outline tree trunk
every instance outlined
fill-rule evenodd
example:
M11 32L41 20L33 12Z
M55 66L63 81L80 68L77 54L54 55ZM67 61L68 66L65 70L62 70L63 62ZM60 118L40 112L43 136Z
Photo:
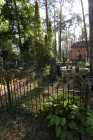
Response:
M48 32L48 5L47 0L45 0L45 4L46 12L46 20L47 30L47 34Z
M68 60L68 50L69 52L68 47L68 32L66 27L66 56Z
M90 71L92 75L93 73L93 0L88 0L89 4L89 16L90 30Z
M61 63L61 38L62 30L61 32L62 28L61 29L62 25L62 21L61 23L62 17L62 0L61 0L60 5L60 30L59 43L59 59Z
M17 10L16 1L14 1L15 6L15 10L17 23L18 30L19 42L19 46L21 54L22 54L22 50L21 37L20 28L19 21L17 13Z
M56 16L55 18L56 15L55 10L55 5L54 7L54 25L55 37L55 59L56 57L56 29L55 20Z
M82 10L83 18L84 26L85 34L86 46L87 58L87 62L89 57L88 45L87 36L86 25L85 20L84 9L82 0L81 1Z
M10 91L9 82L9 78L7 78L7 86L8 94L8 98L9 108L11 108L11 98Z

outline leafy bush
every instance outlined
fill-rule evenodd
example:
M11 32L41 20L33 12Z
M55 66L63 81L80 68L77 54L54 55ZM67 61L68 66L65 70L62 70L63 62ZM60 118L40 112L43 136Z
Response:
M36 75L35 71L34 73L33 71L31 74L31 79L34 80Z
M74 84L75 85L83 86L82 85L82 79L79 73L75 73L74 76L74 80L73 78Z
M79 73L79 68L78 64L75 68L75 72L78 73Z
M12 82L12 81L17 74L18 76L19 71L15 69L11 69L6 71L7 72L7 76L8 80Z
M43 72L41 79L42 77L43 82L44 81L47 75L44 73Z
M79 74L81 78L82 78L82 77L85 72L84 68L83 70L79 70Z
M79 62L79 66L84 68L85 66L86 68L86 63L84 62Z
M81 108L79 108L80 106L79 101L79 97L77 96L75 96L75 100L73 104L72 96L70 96L69 103L69 110L68 108L68 104L67 93L66 96L64 98L64 103L62 99L62 94L57 97L58 98L51 99L51 102L47 104L47 107L45 109L46 112L48 109L48 113L47 118L49 121L50 126L54 126L55 128L56 137L59 138L61 138L61 140L80 140L81 135L83 135L88 134L93 136L93 112L88 108L87 110L84 106L84 104L81 105Z

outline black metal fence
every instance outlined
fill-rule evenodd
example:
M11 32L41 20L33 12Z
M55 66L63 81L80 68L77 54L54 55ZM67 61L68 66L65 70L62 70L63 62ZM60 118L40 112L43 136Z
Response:
M51 84L47 86L48 85L41 86L40 82L38 78L38 77L41 73L40 69L39 71L38 69L37 76L35 82L33 81L31 73L36 70L34 67L34 62L32 61L33 62L24 63L24 61L20 60L20 66L18 60L13 63L9 62L9 61L4 63L0 65L0 108L1 108L0 110L4 110L4 109L8 111L10 109L14 106L16 108L20 106L22 108L28 109L32 111L36 111L41 110L42 107L46 107L45 106L50 104L50 102L54 105L56 99L56 104L58 107L60 103L59 102L63 102L63 108L64 106L64 101L66 100L68 106L72 103L76 102L77 99L79 103L79 105L80 107L82 103L86 103L84 104L87 105L87 99L84 88L83 89L80 87L76 87L73 85L69 83L65 85L53 85L53 83L49 83ZM59 100L60 97L60 101Z
M50 104L51 102L53 105L56 99L56 105L59 106L59 104L61 103L61 100L64 104L65 101L65 99L69 107L70 103L71 105L71 100L74 104L74 102L78 101L79 105L81 106L82 103L85 103L85 105L87 104L86 95L84 90L83 90L79 87L74 87L74 86L69 84L69 83L65 85L59 86L57 85L55 86L52 84L47 87L41 87L39 81L33 82L32 83L31 76L28 76L24 78L19 80L20 79L16 79L18 78L12 80L11 82L7 80L7 81L1 84L0 97L0 106L2 109L6 109L8 111L13 105L16 108L20 106L22 107L20 108L28 109L32 111L36 111L41 110L42 107L46 107L45 106ZM30 73L26 74L29 75L29 74ZM59 99L60 101L60 103L59 103ZM63 103L63 107L64 107L64 105ZM54 101L52 100L55 99ZM79 98L76 98L77 97Z

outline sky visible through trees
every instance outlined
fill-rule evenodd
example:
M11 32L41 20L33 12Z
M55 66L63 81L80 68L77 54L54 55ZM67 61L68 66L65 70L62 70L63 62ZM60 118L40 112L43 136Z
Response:
M20 53L23 54L27 53L29 57L33 57L36 58L35 51L35 45L39 43L43 45L38 46L39 52L41 48L41 50L45 51L47 45L50 48L51 52L50 54L54 55L56 50L59 58L61 62L61 60L60 56L62 56L62 53L65 49L65 54L67 54L71 49L71 41L73 37L73 42L81 41L85 41L84 34L84 26L82 14L81 0L52 0L23 0L22 1L18 0L11 0L9 1L5 0L1 0L0 3L3 1L4 2L1 6L1 23L2 23L0 27L1 28L1 32L0 32L2 36L0 42L1 40L1 46L3 46L3 54L5 50L8 46L15 46L15 48L19 48ZM87 32L89 31L88 7L88 2L87 0L83 0L84 9ZM52 24L49 25L51 25L51 31L53 28L53 31L51 37L50 42L47 42L47 38L51 35L48 32L48 24L49 20ZM35 2L38 2L38 12L35 13ZM39 30L41 31L42 41L39 39L38 41L38 39L39 35L40 32L36 32ZM35 15L36 17L38 16L38 17L35 22ZM43 57L46 59L47 55ZM5 36L7 32L8 36ZM88 41L89 39L89 33L88 35ZM46 6L46 2L47 4L47 9ZM36 24L37 22L37 26L35 26ZM10 47L10 51L11 53L11 49ZM40 58L40 62L41 64L41 60ZM36 36L34 35L38 35L38 36ZM52 41L52 46L51 44ZM43 66L43 61L42 64Z
M62 10L64 11L62 11L64 16L65 15L66 15L66 19L70 19L71 17L70 13L71 14L75 14L73 13L78 14L82 17L80 18L83 19L82 14L81 1L79 0L74 0L74 3L71 5L68 3L63 4L65 5ZM84 9L85 17L86 22L87 26L88 40L89 38L89 24L88 9L88 0L83 0ZM82 26L81 23L76 27L75 32L75 33L77 37L76 41L78 41L79 36L81 32L81 26L83 27L83 23L82 22ZM45 19L45 10L43 6L43 9L40 5L40 10L41 20ZM60 9L59 1L56 5L57 8ZM57 39L57 43L58 41L58 31L56 37ZM32 1L34 4L34 0L29 0ZM49 18L51 18L50 15L49 13ZM58 50L58 47L57 48Z
M82 16L81 2L80 0L75 0L72 8L72 13L76 13L81 15ZM88 0L83 0L84 9L85 15L88 14ZM69 18L70 17L68 9L67 9L69 6L69 4L66 5L67 8L63 10L65 11L62 11L67 15L69 15L67 17ZM40 10L41 17L45 18L45 13L44 9L39 8L41 9ZM77 35L78 36L79 36L79 32L80 28L75 29L78 31L76 31ZM90 18L86 17L86 21L89 25L89 19ZM55 6L59 8L59 3ZM32 1L33 1L34 0L32 0ZM52 1L53 0L51 0L51 1Z

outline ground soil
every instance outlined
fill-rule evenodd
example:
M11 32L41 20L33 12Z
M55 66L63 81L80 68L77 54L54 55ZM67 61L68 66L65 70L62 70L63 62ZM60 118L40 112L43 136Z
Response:
M44 119L44 116L40 115L37 117L35 115L29 114L28 115L26 114L22 115L22 114L16 116L8 113L9 114L2 114L0 118L0 140L48 140L46 139L53 140L57 140L56 135L55 137L55 132L54 127L50 127L48 124L48 121Z

